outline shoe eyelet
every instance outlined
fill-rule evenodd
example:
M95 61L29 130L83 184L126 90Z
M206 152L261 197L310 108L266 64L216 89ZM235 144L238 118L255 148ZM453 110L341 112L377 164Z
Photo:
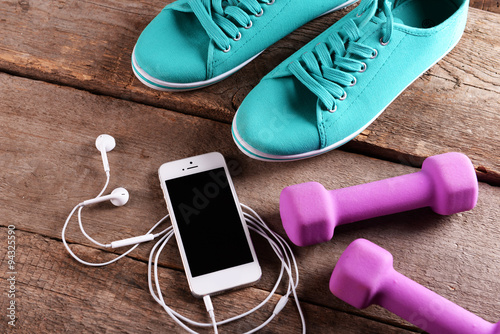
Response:
M378 55L378 50L374 48L373 51L374 49L374 51L371 57L369 58L372 59L373 59L377 57Z
M337 109L337 104L336 106L335 104L334 109L329 109L328 112L330 113L334 113Z
M266 5L273 5L275 2L275 0L270 0L272 1L266 2Z
M247 29L251 28L253 25L253 23L250 19L250 23L246 26L243 28Z
M385 42L383 42L383 37L380 38L380 44L383 46L387 46L385 45L389 44L389 41Z
M356 77L355 76L353 82L352 80L350 85L351 87L356 85L357 81Z
M363 62L362 65L362 67L360 71L358 72L361 73L362 73L366 71L367 67L366 63Z
M234 38L232 39L235 41L236 41L240 40L242 36L240 31L239 33L238 31L238 35Z
M342 101L346 99L347 97L347 92L344 91L344 92L343 96L339 98L339 101Z
M227 49L223 50L224 53L226 53L230 51L231 49L231 45L229 45Z
M263 15L264 11L262 7L260 13L254 15L255 17L259 17Z

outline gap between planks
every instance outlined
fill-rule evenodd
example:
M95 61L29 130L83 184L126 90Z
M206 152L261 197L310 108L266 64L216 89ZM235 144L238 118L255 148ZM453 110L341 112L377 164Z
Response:
M169 332L184 333L183 329L175 324L159 304L155 302L149 293L145 271L147 264L127 257L115 264L101 268L92 268L80 265L62 250L61 243L37 234L16 230L18 245L25 252L20 254L16 264L18 273L16 283L17 322L16 329L25 332L59 332L68 330L81 332L138 333L161 332L168 328ZM312 321L308 325L309 330L316 333L324 333L334 331L340 333L376 332L381 333L415 333L418 329L385 322L381 319L371 318L301 301L302 308ZM186 281L181 272L165 268L159 268L160 278L166 293L165 300L176 310L198 321L209 321L201 301L190 295ZM216 316L221 319L240 313L249 306L234 301L245 301L256 306L269 292L250 287L223 295L214 297ZM300 324L292 297L284 310L266 328L267 333L298 333ZM225 325L219 328L224 332L243 332L262 322L271 314L275 304L281 295L275 294L269 303L255 314L232 325ZM90 257L97 255L100 251L79 245L78 250ZM6 309L6 297L0 303ZM0 231L5 234L7 228L1 227ZM2 278L8 278L2 273Z
M52 2L34 3L22 13L6 11L7 17L21 26L12 31L6 25L5 46L0 55L0 66L5 72L114 97L229 123L241 100L263 75L287 56L336 20L350 9L321 18L306 25L277 43L246 67L221 83L200 91L177 94L156 92L140 84L131 73L129 53L138 33L164 2L148 3L123 2L104 7L89 1L81 5L89 12L95 6L106 12L106 29L98 29L103 23L97 15L93 23L83 20L88 14L63 3L56 9L51 8ZM498 31L499 15L471 8L469 19L464 38L453 51L408 89L365 131L341 149L390 161L419 167L425 157L456 149L468 155L473 161L480 181L500 186L500 161L496 153L500 146L498 131L500 102L496 70L500 64L493 47L498 44L498 37L493 32ZM58 43L40 45L39 31L52 36ZM77 25L67 20L68 11L80 18ZM52 50L51 45L60 45L61 50ZM29 17L29 24L25 27L22 23ZM486 67L483 58L492 64ZM46 13L51 10L48 22ZM54 31L54 24L61 28ZM119 34L120 40L113 44ZM19 49L19 40L24 41ZM94 59L98 54L103 58ZM85 50L94 56L86 55ZM114 6L125 9L117 10Z

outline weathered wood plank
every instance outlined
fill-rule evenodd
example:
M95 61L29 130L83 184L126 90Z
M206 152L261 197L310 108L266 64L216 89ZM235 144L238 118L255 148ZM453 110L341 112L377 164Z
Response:
M202 90L183 93L160 93L143 86L134 77L130 68L130 54L136 39L144 27L164 5L164 1L145 2L108 0L100 2L78 1L65 2L51 1L13 2L0 0L0 7L4 8L0 22L3 38L0 48L0 69L9 73L72 86L89 91L228 122L243 99L260 78L290 54L345 14L346 10L320 18L298 30L267 50L257 59L238 73L218 84ZM394 161L406 161L418 166L424 156L452 150L461 150L472 158L481 180L500 185L500 160L497 153L500 146L498 132L500 101L499 75L500 59L498 53L500 21L498 15L471 8L468 25L464 37L455 50L403 93L367 131L346 147L346 149Z
M84 210L84 220L87 231L98 240L108 242L144 233L154 222L167 212L155 172L163 162L216 150L223 153L235 170L234 180L240 200L256 209L273 229L284 235L278 212L278 200L281 189L287 185L315 180L332 189L373 181L415 171L410 167L338 151L312 159L284 164L273 164L252 160L241 154L231 141L229 125L56 85L0 74L0 122L2 129L0 136L0 193L0 214L3 226L13 224L20 229L58 240L65 217L75 204L96 195L104 181L100 156L94 146L95 137L102 133L111 133L117 140L117 146L109 155L112 175L110 189L123 185L131 192L131 200L125 207L114 208L109 202ZM496 222L500 212L500 189L481 183L478 207L469 212L444 218L424 209L339 227L332 242L308 248L295 248L301 273L300 298L313 304L357 314L400 326L410 326L396 317L376 307L361 311L354 310L329 294L327 286L329 277L337 259L348 244L361 236L377 243L393 252L398 270L493 323L499 318L500 262ZM255 238L257 251L264 268L264 278L255 286L262 290L270 290L278 266L261 239ZM68 231L68 239L74 243L88 245L73 222ZM77 253L93 260L109 256L104 252L77 247ZM162 265L178 270L182 268L178 255L162 259ZM152 245L144 245L131 255L144 262ZM308 312L307 322L323 321L315 312ZM58 250L73 267L79 266L65 254L60 245ZM167 249L168 254L179 254L172 243ZM87 268L77 269L84 273Z
M500 2L495 0L471 0L470 2L470 6L476 8L496 13L500 13Z
M301 28L267 50L270 59L262 61L254 61L255 66L229 82L196 92L174 93L161 93L142 86L133 76L130 66L130 57L133 45L142 30L168 1L139 2L115 1L111 0L96 2L82 1L78 2L45 1L37 1L26 4L3 0L0 4L5 8L5 18L0 22L4 37L0 57L0 68L6 71L51 82L56 82L127 99L132 99L178 111L197 114L210 118L229 122L241 98L241 92L245 95L258 81L261 77L294 51L332 24L352 8L320 18ZM480 33L486 33L486 42L498 42L498 38L491 33L499 22L495 15L488 15L483 11L471 9L470 35L466 34L465 38L474 39ZM477 25L484 26L491 31L473 31ZM489 63L490 70L496 68L495 63ZM488 70L476 66L475 70ZM235 103L231 104L231 97L235 98ZM493 61L497 62L496 57L491 57ZM476 22L484 17L485 21ZM210 100L214 101L207 105Z
M15 300L15 327L11 327L4 316L0 327L4 332L31 333L166 333L185 333L150 296L147 281L147 263L127 258L117 264L103 268L91 268L80 265L66 254L60 242L32 233L16 230L17 251L14 298L0 298L0 305L5 311L11 300ZM412 333L406 330L353 315L306 303L302 303L305 312L311 320L308 324L309 331L316 333L402 333ZM209 322L202 301L191 296L183 273L161 267L159 271L166 302L178 312L196 321ZM221 320L240 313L257 304L266 297L267 292L253 287L213 298L217 319ZM300 320L291 300L277 318L266 327L265 333L300 333ZM266 307L244 320L219 327L222 333L241 333L251 329L266 320L280 296L276 295ZM99 251L83 246L77 246L78 251L89 257L95 257ZM12 276L3 271L0 275L3 281ZM7 234L7 228L1 227L0 233L4 238ZM196 329L203 333L211 333L211 329ZM176 256L164 253L163 257ZM7 258L2 255L3 264Z

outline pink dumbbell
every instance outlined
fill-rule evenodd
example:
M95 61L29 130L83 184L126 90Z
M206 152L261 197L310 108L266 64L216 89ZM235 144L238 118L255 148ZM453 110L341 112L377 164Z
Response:
M417 283L394 270L392 255L386 250L365 239L358 239L351 243L341 256L335 267L329 283L331 292L340 299L357 308L365 308L373 304L379 305L432 334L500 334L500 323L494 324L488 322Z
M330 240L333 236L335 226L366 219L429 206L437 213L445 215L471 210L477 202L478 190L478 184L474 168L468 157L460 153L453 152L429 157L423 161L422 171L374 182L336 190L328 191L320 184L316 182L312 182L289 186L283 189L280 196L280 212L284 228L291 241L300 246L306 246Z

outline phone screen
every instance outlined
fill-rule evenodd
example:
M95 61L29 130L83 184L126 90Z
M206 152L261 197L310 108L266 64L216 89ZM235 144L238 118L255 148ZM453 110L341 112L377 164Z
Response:
M202 275L244 264L249 263L253 261L252 255L231 190L224 168L223 167L164 181L166 186L191 272L192 278Z

